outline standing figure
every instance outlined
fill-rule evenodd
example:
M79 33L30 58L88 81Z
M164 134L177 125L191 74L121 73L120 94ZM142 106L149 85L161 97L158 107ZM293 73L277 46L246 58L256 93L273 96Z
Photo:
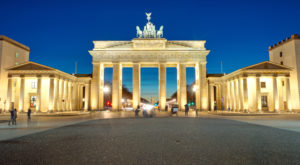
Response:
M138 116L140 109L140 105L138 105L136 110L135 111L135 117L139 117Z
M195 107L195 114L197 118L198 116L198 111Z
M11 109L10 112L10 119L8 123L8 125L13 124L14 120L14 109Z
M185 116L187 117L188 116L189 108L187 104L185 104Z
M28 120L31 120L31 109L29 108L27 112Z
M16 125L17 113L16 107L13 112L13 124Z

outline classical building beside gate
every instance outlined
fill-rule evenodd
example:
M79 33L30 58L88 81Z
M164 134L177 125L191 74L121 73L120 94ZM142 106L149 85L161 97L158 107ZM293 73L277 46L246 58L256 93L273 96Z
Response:
M147 13L147 22L143 30L137 26L137 38L127 41L93 41L95 47L89 52L93 58L93 69L92 74L72 75L50 67L29 61L29 55L30 49L26 46L4 36L0 36L0 109L7 110L14 108L21 112L26 112L28 108L41 112L89 110L101 110L105 108L104 99L104 67L113 67L112 96L112 110L122 110L122 67L132 67L133 72L132 101L134 109L141 104L140 87L141 67L157 67L159 71L159 106L162 111L166 106L166 67L177 67L177 97L176 102L182 110L187 101L186 67L195 67L195 82L193 88L195 92L195 100L196 108L200 110L225 110L251 112L269 111L273 112L286 111L296 111L300 109L300 69L299 61L300 55L300 39L299 35L293 35L289 38L269 47L270 61L266 61L243 68L228 74L207 74L206 67L206 57L210 51L205 48L206 41L202 40L182 41L174 41L163 38L163 25L157 31L151 21L151 13Z

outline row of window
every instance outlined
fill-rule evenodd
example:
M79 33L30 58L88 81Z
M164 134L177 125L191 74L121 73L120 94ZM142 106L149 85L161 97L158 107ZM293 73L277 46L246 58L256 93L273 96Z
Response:
M36 81L32 81L31 84L31 89L36 89L37 87L37 82ZM16 86L16 82L15 81L13 85L14 85L15 88Z
M266 88L266 82L261 82L261 88ZM281 81L282 86L284 86L284 81Z

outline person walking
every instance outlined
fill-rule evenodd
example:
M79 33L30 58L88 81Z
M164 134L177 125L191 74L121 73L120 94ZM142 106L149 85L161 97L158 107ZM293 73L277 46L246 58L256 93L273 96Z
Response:
M195 107L195 114L197 118L198 116L198 111Z
M10 119L8 123L8 125L13 124L14 120L14 110L12 108L10 111Z
M165 105L165 110L167 113L168 109L168 105Z
M29 120L31 120L31 109L29 108L27 112L28 121Z
M17 113L16 107L13 112L13 124L16 125Z
M185 106L185 115L187 118L189 110L189 107L186 103Z
M135 117L138 117L138 114L140 110L140 105L138 105L136 110L135 111Z

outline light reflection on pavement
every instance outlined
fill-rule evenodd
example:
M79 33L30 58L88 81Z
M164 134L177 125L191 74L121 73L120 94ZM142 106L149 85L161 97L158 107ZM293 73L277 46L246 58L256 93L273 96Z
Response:
M0 115L0 140L6 140L23 136L47 130L59 127L75 124L91 120L103 119L122 118L142 118L142 112L139 113L139 117L135 117L134 112L128 112L120 111L122 112L100 111L102 112L82 113L78 113L74 112L70 113L66 112L67 113L54 114L32 115L32 119L28 122L26 114L18 114L17 125L8 125L8 120L10 116L8 114L4 115ZM272 114L267 115L265 114L259 115L255 114L251 115L244 114L236 115L226 115L214 113L199 112L199 117L206 118L219 118L239 121L254 124L266 126L283 129L287 130L292 131L300 132L300 114ZM170 116L170 113L166 112L156 112L154 117L185 117L184 112L179 112L178 115L174 115ZM188 117L196 117L194 111L190 111Z

